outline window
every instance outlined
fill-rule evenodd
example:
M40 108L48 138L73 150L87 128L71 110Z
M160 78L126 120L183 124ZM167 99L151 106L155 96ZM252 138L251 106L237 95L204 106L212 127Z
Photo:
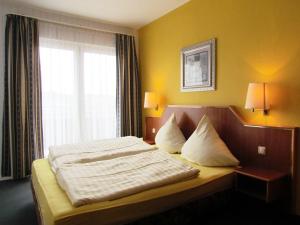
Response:
M66 144L105 138L111 138L116 137L116 65L115 48L107 46L93 45L57 40L41 38L40 43L41 71L42 81L43 128L45 155L47 157L49 146L53 145Z

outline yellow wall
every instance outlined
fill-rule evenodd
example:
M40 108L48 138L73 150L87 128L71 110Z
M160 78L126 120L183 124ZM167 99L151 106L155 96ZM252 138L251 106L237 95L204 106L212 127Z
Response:
M164 97L167 104L231 105L236 105L248 122L263 124L300 126L300 12L300 0L193 0L188 3L144 27L139 30L139 47L140 65L143 91L156 91ZM187 46L210 39L217 38L217 90L208 92L194 92L186 93L180 92L180 49ZM268 116L263 116L257 112L253 113L243 109L247 88L249 82L270 82L272 108ZM144 115L158 116L161 112L157 113L152 110L144 110Z

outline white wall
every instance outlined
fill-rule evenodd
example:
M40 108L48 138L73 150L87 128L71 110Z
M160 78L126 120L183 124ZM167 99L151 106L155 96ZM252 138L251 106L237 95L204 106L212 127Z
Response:
M1 179L1 166L2 144L2 128L3 108L4 86L4 55L5 47L4 49L5 34L5 30L6 14L19 14L32 17L46 19L44 20L55 21L61 23L65 23L73 25L80 26L88 28L97 29L111 32L116 33L121 33L138 36L136 30L129 28L119 26L115 25L102 23L95 20L91 20L79 17L74 16L36 8L29 7L18 3L18 4L0 0L0 62L0 181Z

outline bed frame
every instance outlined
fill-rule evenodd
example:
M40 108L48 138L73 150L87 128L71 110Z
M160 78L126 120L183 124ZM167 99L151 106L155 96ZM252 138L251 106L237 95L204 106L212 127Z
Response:
M281 127L259 126L246 124L237 113L233 107L209 107L195 106L169 105L161 118L152 118L152 127L147 127L146 134L146 138L153 138L151 130L153 128L159 129L161 125L167 120L172 113L175 113L177 121L185 137L188 138L193 132L202 116L206 114L210 119L220 136L224 141L235 156L240 160L242 165L249 165L261 168L275 169L290 174L292 199L294 200L292 205L293 211L297 211L296 202L300 197L296 192L298 177L296 165L296 159L298 156L296 152L300 136L295 127ZM120 218L121 223L127 223L140 218L166 210L184 203L211 195L231 188L233 180L229 180L227 185L217 185L214 193L203 193L200 195L197 188L179 193L179 194L164 197L158 200L150 200L146 210L142 209L134 214L128 212L128 218ZM262 157L257 155L257 145L265 145L268 151L266 156ZM35 197L34 187L32 187L38 217L39 224L42 225L41 215L39 205ZM131 209L129 205L127 211L130 212ZM106 223L109 224L117 224L115 223ZM161 207L154 207L159 205Z

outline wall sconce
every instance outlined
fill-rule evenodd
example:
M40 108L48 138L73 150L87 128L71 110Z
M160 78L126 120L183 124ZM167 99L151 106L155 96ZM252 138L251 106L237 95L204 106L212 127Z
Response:
M248 88L245 106L246 109L251 109L254 113L254 110L262 110L265 115L269 113L268 112L270 108L269 104L267 103L266 94L266 84L264 83L249 83Z
M152 92L145 92L144 107L144 108L148 108L158 110L158 97L156 93Z

